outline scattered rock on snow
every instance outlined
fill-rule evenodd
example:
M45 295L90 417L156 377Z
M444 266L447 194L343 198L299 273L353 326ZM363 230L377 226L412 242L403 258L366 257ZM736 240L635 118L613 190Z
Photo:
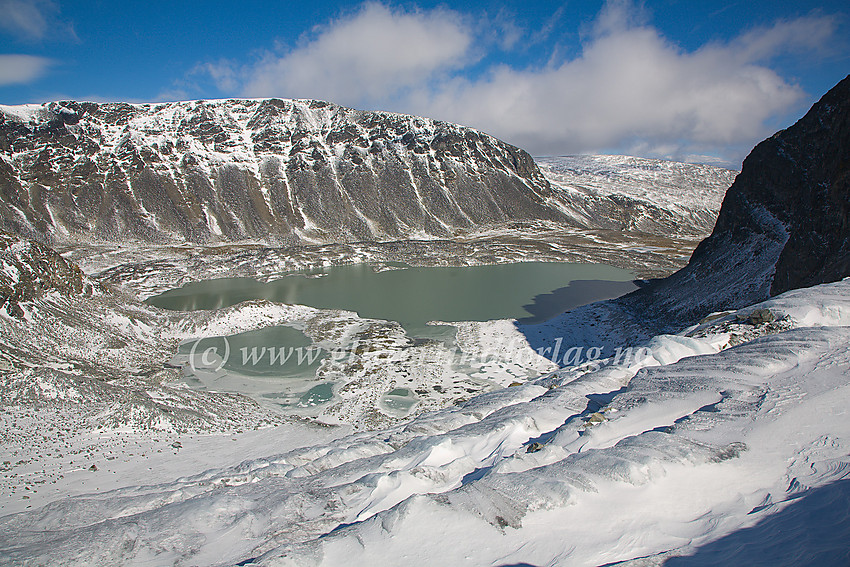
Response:
M759 325L773 322L775 318L774 314L769 309L763 308L759 308L746 315L742 314L737 314L737 319L751 325Z

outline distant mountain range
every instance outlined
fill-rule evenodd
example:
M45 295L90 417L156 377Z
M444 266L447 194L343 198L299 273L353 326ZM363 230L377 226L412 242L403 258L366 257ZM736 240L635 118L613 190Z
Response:
M561 157L543 157L536 160L544 175L554 187L560 204L568 216L585 227L661 235L702 238L711 232L725 194L739 172L714 166L616 155L580 155Z

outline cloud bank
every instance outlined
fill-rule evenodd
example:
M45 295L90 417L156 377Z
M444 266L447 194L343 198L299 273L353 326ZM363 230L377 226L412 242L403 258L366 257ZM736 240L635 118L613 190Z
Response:
M224 61L199 65L192 73L209 76L222 92L257 97L319 98L358 108L381 108L452 121L479 128L539 155L612 151L681 159L690 154L724 155L733 161L767 133L769 120L793 108L806 96L802 89L770 68L771 59L786 53L806 53L823 48L835 36L836 18L815 14L748 31L729 41L709 43L689 52L666 39L631 2L609 1L601 11L575 56L561 60L555 51L545 66L520 68L500 62L468 74L489 51L510 49L521 43L522 30L514 29L506 41L497 42L468 16L448 9L404 10L373 2L316 30L294 48L270 50L252 64Z
M29 83L43 76L53 64L52 60L43 57L28 55L6 55L0 54L0 86Z
M314 40L282 56L269 54L252 69L243 90L248 96L266 96L273 92L296 92L306 98L328 98L354 104L364 104L396 95L402 90L421 86L438 74L457 69L469 60L473 39L470 30L461 24L456 13L445 10L426 12L412 12L394 11L382 4L365 4L355 16L340 20L322 28Z

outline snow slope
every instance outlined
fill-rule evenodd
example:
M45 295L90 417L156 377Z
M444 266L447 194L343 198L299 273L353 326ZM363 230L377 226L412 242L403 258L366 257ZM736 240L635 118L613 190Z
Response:
M787 293L737 313L723 314L679 336L656 336L643 351L621 361L601 361L548 375L535 382L479 395L463 405L421 415L409 423L378 431L358 433L169 481L77 496L31 511L0 518L0 558L8 564L107 565L367 565L403 563L407 565L593 565L630 560L653 565L673 556L712 553L710 545L748 537L773 520L788 522L796 510L846 501L846 480L850 474L850 422L847 418L850 364L850 279ZM798 562L846 563L849 551L831 539L801 547L796 539L811 533L784 533L773 528L774 545L793 549ZM757 325L743 321L756 308L769 309L777 321ZM754 561L743 546L733 562ZM815 519L810 531L827 528Z

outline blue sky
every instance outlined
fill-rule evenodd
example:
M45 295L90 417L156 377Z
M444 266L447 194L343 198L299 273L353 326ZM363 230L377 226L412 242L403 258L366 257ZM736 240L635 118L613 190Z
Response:
M850 71L850 38L846 1L822 2L761 1L739 2L632 1L504 2L276 2L245 0L239 2L0 0L0 104L16 104L65 99L152 101L233 97L319 98L354 107L418 114L474 126L540 155L579 153L620 153L677 159L720 160L736 166L756 141L789 124Z

